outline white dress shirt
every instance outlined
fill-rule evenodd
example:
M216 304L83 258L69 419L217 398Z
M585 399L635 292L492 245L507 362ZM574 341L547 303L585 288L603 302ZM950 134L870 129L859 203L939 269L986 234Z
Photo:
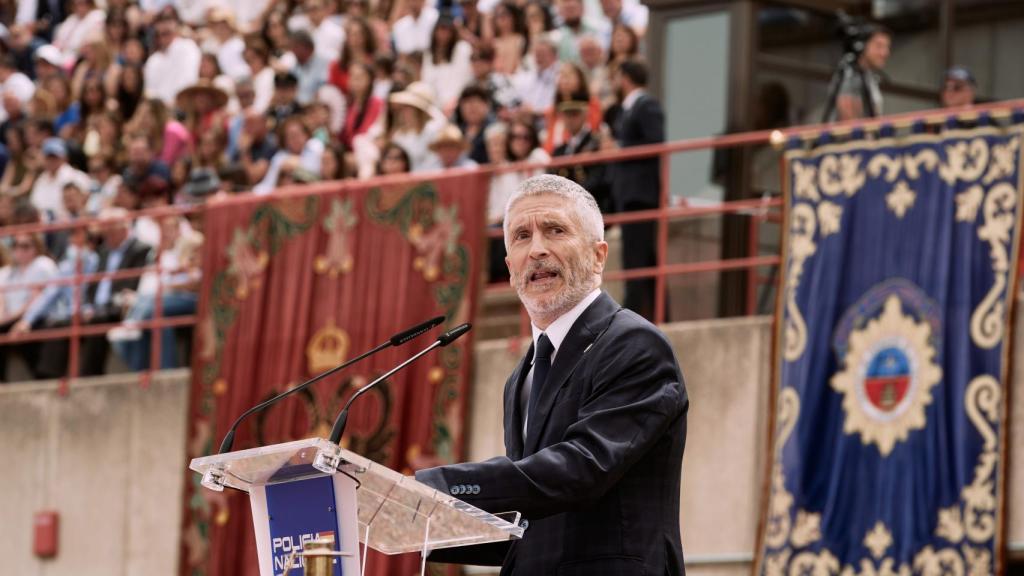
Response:
M173 108L178 92L196 83L202 54L198 46L190 39L178 37L174 39L165 51L156 51L150 55L144 67L144 84L145 92L159 98Z
M418 51L429 51L431 35L439 16L438 10L432 7L424 7L418 18L414 18L412 14L407 14L393 24L392 34L396 51L400 54L407 54Z
M559 349L574 324L583 313L601 294L600 288L596 288L574 307L554 321L543 331L534 324L531 324L535 351L537 346L537 341L542 334L546 334L553 347L551 361L553 366ZM528 400L532 387L533 375L533 360L531 357L531 367L524 380L521 390L522 395L520 400L524 399ZM529 414L524 411L523 424L523 436L525 440ZM528 405L527 400L520 405Z

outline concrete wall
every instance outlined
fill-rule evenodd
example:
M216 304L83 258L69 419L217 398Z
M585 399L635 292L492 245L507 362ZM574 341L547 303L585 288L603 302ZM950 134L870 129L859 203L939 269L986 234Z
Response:
M0 386L0 459L7 468L0 476L0 556L5 561L0 573L32 575L168 575L176 573L182 480L187 464L185 450L188 374L184 371L164 374L145 391L131 374L75 383L68 397L57 396L55 383ZM770 318L761 317L679 323L664 327L683 368L691 401L680 513L689 574L698 576L747 574L754 549L766 452L769 396ZM480 342L475 351L476 376L468 425L468 458L481 459L503 453L501 404L504 381L526 348L512 348L506 339ZM1008 539L1013 547L1024 543L1024 396L1024 376L1014 378L1011 410ZM31 555L32 513L49 507L61 512L61 551L55 560L38 560ZM1024 359L1024 338L1019 338L1014 357Z
M59 396L54 382L0 386L0 488L0 560L0 573L33 576L59 576L171 575L176 573L181 514L182 483L185 466L185 435L189 376L187 370L160 374L144 391L135 375L127 374L74 382L67 397ZM60 512L59 555L51 560L38 560L32 555L33 513L49 508Z

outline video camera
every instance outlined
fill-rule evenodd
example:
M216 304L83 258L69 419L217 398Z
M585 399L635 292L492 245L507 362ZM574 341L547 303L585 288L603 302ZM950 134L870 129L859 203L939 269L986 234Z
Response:
M868 41L873 35L881 30L879 26L858 17L851 16L842 10L837 10L836 17L838 21L837 32L842 41L844 53L858 57L863 51Z

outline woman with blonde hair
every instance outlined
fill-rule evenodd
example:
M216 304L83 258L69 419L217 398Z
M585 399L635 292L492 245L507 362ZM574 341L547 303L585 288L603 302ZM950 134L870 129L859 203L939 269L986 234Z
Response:
M181 157L189 153L191 146L189 131L179 122L171 118L166 106L160 98L148 98L139 104L134 115L124 126L124 134L145 133L149 139L153 150L159 150L157 158L169 166L173 166Z

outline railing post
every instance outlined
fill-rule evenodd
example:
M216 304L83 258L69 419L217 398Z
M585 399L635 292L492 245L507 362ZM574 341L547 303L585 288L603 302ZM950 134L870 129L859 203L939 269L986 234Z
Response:
M660 183L656 262L654 323L660 323L665 322L667 317L666 302L667 283L665 273L665 267L667 263L668 223L667 211L670 205L669 160L670 156L666 151L658 154L659 159Z

